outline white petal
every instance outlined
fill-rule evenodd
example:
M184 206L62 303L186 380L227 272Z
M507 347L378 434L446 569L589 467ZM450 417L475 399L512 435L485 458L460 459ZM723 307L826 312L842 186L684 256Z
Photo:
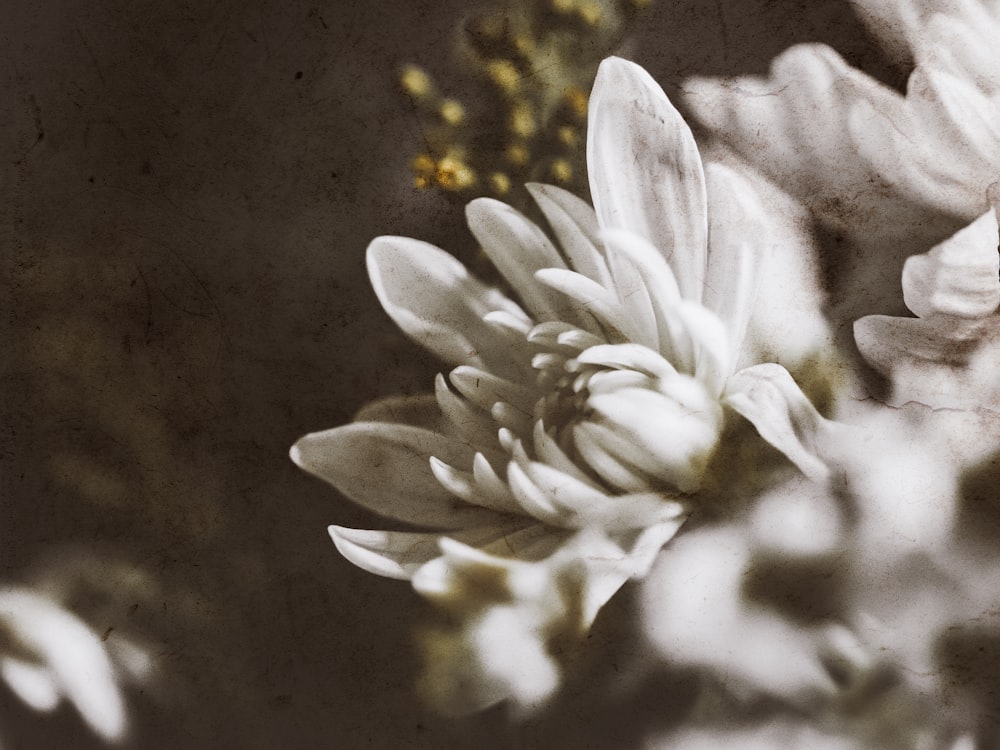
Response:
M418 427L380 423L356 423L305 436L291 449L292 460L302 468L330 483L354 501L381 515L419 525L444 528L461 528L488 524L496 520L496 514L464 504L444 489L434 476L429 465L429 457L436 456L450 464L464 464L472 460L472 452L469 448L441 435Z
M519 212L502 202L488 198L479 198L469 203L466 208L466 216L470 229L491 261L519 295L528 309L537 317L544 319L560 319L550 291L535 280L534 273L542 268L565 268L565 264L552 244L538 227Z
M597 216L603 229L624 229L639 235L661 250L670 263L685 299L701 300L707 246L707 225L705 188L700 155L689 128L658 85L641 67L617 58L608 58L601 63L590 100L587 153L591 190Z
M434 394L421 394L410 396L393 396L382 398L364 405L356 414L353 421L358 422L368 421L407 424L439 431L442 419L442 415Z
M651 476L684 492L694 492L700 485L706 466L718 442L721 426L721 410L717 402L707 397L700 385L682 376L676 376L667 383L668 394L642 389L627 388L608 394L597 394L589 398L587 404L601 417L600 424L612 428L616 438L611 453Z
M34 664L10 657L3 657L0 661L0 675L12 692L34 711L45 712L54 710L58 705L60 698L57 685L48 669L38 664Z
M629 328L617 296L587 277L565 269L550 268L537 271L536 276L538 281L558 291L579 303L581 310L591 314L607 329L608 336L614 334L623 339L627 338L623 333Z
M722 321L727 331L730 361L735 363L738 359L752 311L764 255L769 253L769 243L773 241L769 227L769 221L752 185L735 171L719 164L706 164L709 206L709 249L704 302Z
M908 308L921 317L930 317L937 314L951 315L964 318L980 318L992 314L1000 304L1000 240L995 212L991 209L980 218L925 254L909 257L905 263L902 277L905 302Z
M565 453L554 438L546 429L542 421L537 420L533 430L533 446L536 457L556 469L572 476L578 480L596 489L598 485L577 466Z
M643 493L651 489L649 477L629 462L623 459L622 452L627 451L630 446L624 443L617 433L606 427L590 422L585 422L573 426L572 431L574 445L587 465L606 482L625 492Z
M581 199L558 187L536 183L528 183L526 187L545 216L554 231L573 270L587 276L603 286L611 287L611 276L604 258L600 251L599 226L593 208Z
M655 351L647 347L632 343L594 346L582 352L575 360L580 363L626 370L635 370L654 377L667 377L676 374L676 369Z
M45 666L61 694L71 702L92 730L109 742L122 737L126 729L125 705L112 663L100 638L77 617L57 604L29 590L7 589L0 591L0 618L9 634Z
M786 455L808 478L823 482L829 475L829 469L821 456L821 442L833 428L833 424L821 416L799 388L788 372L780 365L769 363L746 368L734 374L728 382L724 402L752 423L762 438Z
M330 525L329 532L339 552L348 560L360 568L376 575L405 580L410 579L418 569L429 561L441 555L439 544L442 534L385 531L354 529ZM512 526L488 527L453 533L449 536L467 544L478 546L490 543L512 531Z
M496 376L480 369L468 366L461 366L449 372L449 379L459 392L481 408L488 410L498 401L504 401L525 411L530 411L537 398L532 390L524 386Z
M435 396L443 417L451 428L448 432L453 431L467 443L481 450L497 449L496 428L495 423L489 411L484 410L452 391L443 375L438 374L435 379Z
M614 495L601 491L547 465L532 461L524 467L525 473L561 515L561 526L576 528L594 527L609 532L613 532L645 528L652 525L676 519L678 528L682 522L686 508L680 503L657 493Z
M468 363L483 367L486 362L502 367L509 364L511 353L505 343L504 350L496 353L497 337L481 318L492 310L502 310L524 319L524 314L514 303L469 275L464 266L453 257L430 244L403 237L379 237L368 246L367 265L374 290L386 312L408 336L450 364Z

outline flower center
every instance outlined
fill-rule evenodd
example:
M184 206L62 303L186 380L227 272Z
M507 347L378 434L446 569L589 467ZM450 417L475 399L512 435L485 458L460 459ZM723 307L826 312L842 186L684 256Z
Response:
M532 413L538 429L554 442L565 456L592 477L620 492L663 491L689 493L698 489L721 432L723 412L717 398L695 377L679 372L657 352L636 344L594 344L577 348L554 347L534 357L541 394Z

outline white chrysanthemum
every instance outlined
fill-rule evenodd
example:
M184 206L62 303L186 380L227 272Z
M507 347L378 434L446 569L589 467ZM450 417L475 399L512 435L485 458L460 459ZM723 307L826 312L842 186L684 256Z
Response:
M808 476L825 477L827 470L812 448L816 433L825 423L781 365L763 363L737 371L749 319L758 255L764 248L762 210L741 177L720 166L705 171L690 131L651 76L632 63L612 58L602 63L591 98L587 155L595 209L556 187L528 186L560 243L560 250L526 217L496 200L474 200L466 211L472 233L519 298L519 304L474 279L456 259L429 244L401 237L378 237L368 249L368 268L379 301L403 331L454 368L437 380L434 397L383 402L367 409L350 425L303 437L292 450L293 460L376 513L437 530L429 533L330 529L338 548L350 561L376 574L407 579L460 623L457 633L438 635L435 670L452 674L451 689L436 679L437 701L466 711L509 697L529 706L545 699L559 681L549 645L562 635L582 633L625 579L645 574L659 548L678 530L699 491L729 416L746 418Z
M818 214L849 231L886 232L887 209L894 197L971 221L989 206L988 192L1000 181L1000 44L1000 4L981 0L938 0L886 2L879 0L854 0L855 7L892 54L911 57L916 64L904 97L850 66L825 44L796 45L774 60L768 79L748 77L727 81L698 78L685 83L686 98L696 117L777 182L806 198Z

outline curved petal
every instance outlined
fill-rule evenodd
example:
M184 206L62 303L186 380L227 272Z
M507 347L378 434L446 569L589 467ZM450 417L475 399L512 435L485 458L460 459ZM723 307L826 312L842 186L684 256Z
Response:
M704 293L704 305L716 314L726 328L731 362L735 363L738 359L753 309L753 302L758 286L762 262L772 240L768 219L752 185L734 170L717 163L710 163L705 166L708 188L709 212L709 248Z
M492 263L515 290L531 313L543 320L560 319L555 299L550 290L535 280L534 273L542 268L565 268L565 264L556 249L541 230L521 213L504 203L490 198L477 198L466 206L466 217L469 228Z
M1000 304L1000 234L994 209L990 209L977 220L925 254L912 256L905 262L902 278L904 300L908 308L920 317L929 317L940 314L966 318L980 318L992 314Z
M821 443L827 434L834 429L834 424L822 417L802 392L789 373L780 365L769 363L746 368L734 374L727 384L724 402L753 424L762 438L786 455L806 476L815 481L825 481L831 471L821 456Z
M550 224L574 270L609 288L611 284L611 276L605 260L600 250L599 225L593 208L583 200L565 190L554 186L529 182L526 187Z
M601 62L591 97L588 124L587 157L592 197L600 225L605 229L625 229L641 236L661 250L673 269L684 298L700 302L704 277L707 245L707 222L705 187L701 159L691 131L661 89L645 70L632 63L613 57Z
M499 310L528 321L517 305L500 293L471 277L463 265L449 254L427 243L403 237L378 237L368 246L367 264L372 284L378 298L387 313L408 336L450 364L461 364L510 366L511 355L509 339L499 339L482 317L488 313Z
M473 451L468 447L429 430L405 425L367 422L352 424L304 436L291 448L291 458L297 465L331 484L354 501L381 515L419 525L451 529L495 523L498 517L494 512L468 505L454 497L434 477L429 464L430 457L435 456L450 464L466 464L472 461Z
M406 580L410 579L419 568L431 560L441 555L439 543L443 535L435 533L401 532L354 529L331 525L328 530L332 539L338 550L348 561L368 572L385 577ZM490 543L517 529L509 525L480 528L449 534L451 538L476 547Z
M439 431L442 415L434 394L411 395L389 396L365 404L355 415L353 421L358 422L383 422L407 424L432 430Z

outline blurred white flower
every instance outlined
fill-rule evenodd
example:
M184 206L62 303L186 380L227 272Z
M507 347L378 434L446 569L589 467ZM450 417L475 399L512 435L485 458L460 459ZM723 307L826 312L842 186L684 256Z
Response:
M796 45L774 59L768 78L742 77L728 80L695 78L685 82L686 100L697 119L723 139L754 166L804 200L820 216L853 236L876 234L883 242L917 232L935 233L934 211L970 221L989 207L988 195L1000 177L1000 36L1000 5L980 0L945 0L913 1L855 0L855 7L895 57L916 62L904 96L847 64L835 51L823 44Z
M483 249L519 296L523 307L472 278L453 257L426 243L399 237L378 237L368 249L368 270L381 304L403 331L455 368L437 380L435 397L383 402L365 410L354 424L306 436L291 450L294 461L378 514L438 530L430 533L330 529L338 548L351 562L380 575L411 579L416 590L437 602L460 623L449 636L456 689L445 689L443 702L468 711L511 696L525 706L543 702L559 682L551 646L560 635L582 633L626 579L644 575L660 547L676 533L696 499L729 418L745 418L807 476L822 480L829 473L815 446L829 426L780 364L754 364L755 343L746 335L762 253L767 250L767 218L744 179L721 165L705 170L690 131L657 84L640 67L613 57L602 64L591 96L587 154L595 209L556 187L530 184L529 189L560 242L562 253L524 216L494 199L474 200L467 208L469 225Z
M0 590L0 625L4 638L4 647L0 655L0 678L29 707L40 712L53 711L64 698L71 703L94 732L107 741L120 740L125 734L127 725L124 701L120 685L123 676L101 638L82 621L54 600L32 589L7 587ZM130 658L124 669L133 673L139 666L136 660L146 663L145 655L132 648L124 655ZM148 671L148 665L140 671Z

